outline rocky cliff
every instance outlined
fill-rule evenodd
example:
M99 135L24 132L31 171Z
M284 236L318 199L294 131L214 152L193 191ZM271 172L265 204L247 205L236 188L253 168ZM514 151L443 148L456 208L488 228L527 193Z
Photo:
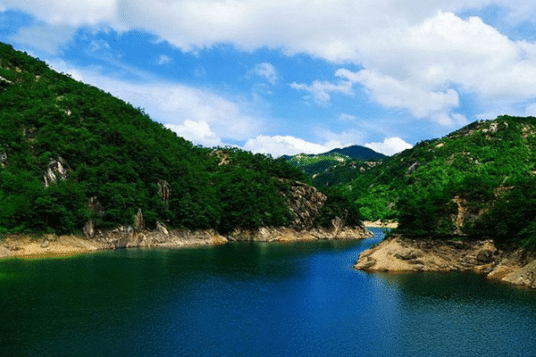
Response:
M484 274L487 278L536 289L536 254L522 250L502 250L497 248L491 240L470 242L447 240L409 240L396 236L385 240L361 254L354 268L361 270L373 272L411 272L432 271L436 272L469 271Z

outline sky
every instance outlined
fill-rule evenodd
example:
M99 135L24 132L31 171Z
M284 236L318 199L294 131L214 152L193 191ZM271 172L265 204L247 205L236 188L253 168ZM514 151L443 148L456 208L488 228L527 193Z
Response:
M152 118L195 144L209 147L230 145L275 156L325 152L337 147L362 145L388 155L407 149L421 141L441 137L476 120L491 119L503 114L521 116L536 115L536 2L525 0L432 0L420 2L401 0L6 0L0 0L0 40L43 60L56 70L98 87L144 110Z

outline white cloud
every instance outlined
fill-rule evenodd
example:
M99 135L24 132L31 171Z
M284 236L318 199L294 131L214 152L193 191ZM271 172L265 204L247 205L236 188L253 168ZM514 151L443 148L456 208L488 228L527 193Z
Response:
M412 145L406 142L402 139L398 137L385 138L382 142L373 142L365 144L364 146L369 148L377 152L390 156L402 151L408 149L412 147Z
M265 79L266 81L272 85L275 85L277 82L279 77L276 69L272 64L268 63L258 63L260 64L256 64L254 68L252 69L251 73L261 77Z
M118 27L117 17L118 13L118 3L122 0L79 0L75 1L69 0L56 0L52 1L30 0L3 0L3 6L9 9L14 9L30 13L38 19L48 24L55 25L68 25L73 26L96 25L106 23L114 24Z
M410 81L403 82L392 77L378 74L368 70L364 70L354 73L345 69L339 69L336 74L347 78L355 83L361 83L369 92L371 97L377 102L386 107L408 109L415 116L420 118L431 115L437 112L444 112L449 110L459 104L459 100L457 92L452 89L448 89L444 92L428 91L418 87Z
M304 153L307 154L317 154L329 151L337 147L341 147L341 143L337 141L326 142L325 144L318 144L306 141L302 139L290 136L268 136L260 135L252 139L247 140L243 148L254 153L261 153L270 154L275 157L278 157L282 155L292 155Z
M196 144L208 147L222 146L223 145L220 139L211 129L208 123L201 121L197 122L190 120L185 120L183 124L165 124L165 128L166 127L175 132L180 136L189 140Z
M490 5L502 6L508 14L508 22L534 21L536 17L536 3L524 0L439 0L422 2L390 0L348 0L330 1L274 0L266 1L244 0L59 0L46 2L39 0L4 0L1 5L7 9L17 9L31 14L44 24L72 28L80 26L111 27L118 32L136 28L152 34L184 51L194 52L223 43L233 45L239 50L252 51L261 48L278 49L289 55L304 53L310 56L346 66L353 65L362 69L356 72L336 72L336 80L318 80L311 83L292 83L292 88L304 91L317 103L326 105L335 93L353 95L352 86L362 86L374 101L385 107L403 109L420 118L428 118L442 125L452 125L461 119L455 113L460 105L459 97L470 92L481 105L501 99L516 102L533 100L536 96L536 43L529 41L514 41L476 17L462 18L455 14L463 11L472 12ZM41 39L50 52L66 41L67 34L56 40ZM32 37L21 28L18 35L28 41ZM267 81L275 81L266 72Z
M157 63L160 65L168 64L168 63L172 62L172 58L166 55L160 55L158 58Z
M326 81L314 81L311 85L301 84L293 84L293 88L309 91L317 103L324 104L330 100L330 93L350 94L352 89L350 84L363 86L374 101L387 108L405 109L418 118L428 118L441 125L451 126L466 120L453 112L460 104L460 91L477 94L476 98L481 101L512 100L524 100L536 97L536 44L523 41L512 41L492 27L482 22L481 18L473 17L464 20L451 13L439 12L434 16L414 25L395 29L391 27L379 31L375 37L362 37L363 41L360 45L363 69L355 72L342 68L335 72L336 82Z
M306 96L305 99L309 99L312 95L314 102L320 105L324 105L328 103L331 99L331 93L340 93L348 95L353 95L352 87L352 83L348 81L342 81L336 84L328 81L315 81L310 85L299 83L294 83L296 82L290 84L291 88L308 92L310 96Z
M61 25L53 26L55 25L38 24L30 27L22 28L14 34L10 36L10 40L30 47L36 49L44 51L50 54L55 54L59 52L61 48L70 42L75 31L75 28L65 25Z
M338 118L338 120L343 121L355 121L357 119L356 116L349 114L345 113L341 113Z

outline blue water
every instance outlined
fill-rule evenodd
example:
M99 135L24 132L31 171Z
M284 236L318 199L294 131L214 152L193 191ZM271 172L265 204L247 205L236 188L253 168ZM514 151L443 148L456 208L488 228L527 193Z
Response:
M0 261L0 356L494 356L536 356L536 292L490 282L475 274L370 274L353 270L352 265L361 251L379 241L375 239L351 242L265 243L234 243L221 246L186 249L125 250L101 252L68 258L29 260L12 259Z

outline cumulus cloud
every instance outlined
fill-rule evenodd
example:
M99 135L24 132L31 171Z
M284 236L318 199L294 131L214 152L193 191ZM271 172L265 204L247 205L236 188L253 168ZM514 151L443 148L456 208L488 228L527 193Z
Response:
M278 80L278 73L276 69L272 64L268 63L258 63L260 64L256 64L254 68L252 69L251 73L261 77L265 79L266 81L272 85L276 84Z
M175 132L180 136L189 140L196 144L208 147L222 146L223 145L220 139L212 130L209 125L209 124L204 121L198 121L186 120L181 124L165 124L165 127Z
M133 29L143 30L184 51L194 52L224 43L244 51L253 51L260 48L277 49L289 55L304 54L351 68L337 71L333 80L317 80L310 83L292 83L290 87L307 93L308 99L325 106L334 94L352 95L354 85L364 88L372 100L385 107L406 110L417 118L428 118L442 125L453 125L463 119L456 112L460 104L460 96L469 92L481 104L501 99L513 102L528 101L536 98L536 43L528 41L514 41L476 16L464 18L458 15L464 10L467 14L494 4L504 8L511 22L533 21L536 16L536 3L523 0L442 0L421 2L386 0L346 0L334 1L322 0L305 3L301 0L273 0L269 1L237 0L232 1L218 0L60 0L45 2L38 0L4 0L1 5L7 9L17 9L31 14L47 26L65 26L70 29L82 26L110 27L118 31ZM277 78L270 74L270 67L265 63L258 74L274 85ZM28 41L31 37L23 28L18 35ZM65 43L66 37L56 40L56 44ZM58 45L50 45L49 51L56 49Z
M377 152L390 156L407 149L412 148L412 145L406 142L402 139L398 137L385 138L382 142L373 142L365 144L364 146L369 148Z
M260 135L252 139L247 140L243 148L254 153L261 153L270 154L275 157L278 157L283 155L310 154L317 154L329 151L337 147L341 147L341 143L337 141L331 141L324 144L318 144L306 141L302 139L291 136L270 136Z
M8 9L13 9L30 13L38 19L48 24L55 25L69 25L74 27L92 25L105 24L103 23L113 24L118 28L120 27L116 17L118 14L118 3L122 0L79 0L77 1L65 0L43 1L37 0L3 0L3 6Z
M439 12L434 16L424 21L405 28L388 28L379 32L376 38L363 39L361 45L363 69L354 72L342 67L335 72L336 81L315 81L310 85L293 83L292 87L310 92L317 103L324 104L330 100L330 93L338 93L351 94L352 85L360 85L366 90L371 99L387 108L407 109L416 118L428 118L441 125L455 125L466 120L454 112L460 105L460 91L476 94L480 101L505 100L524 100L536 97L536 44L520 41L513 41L475 16L464 20L452 13Z

